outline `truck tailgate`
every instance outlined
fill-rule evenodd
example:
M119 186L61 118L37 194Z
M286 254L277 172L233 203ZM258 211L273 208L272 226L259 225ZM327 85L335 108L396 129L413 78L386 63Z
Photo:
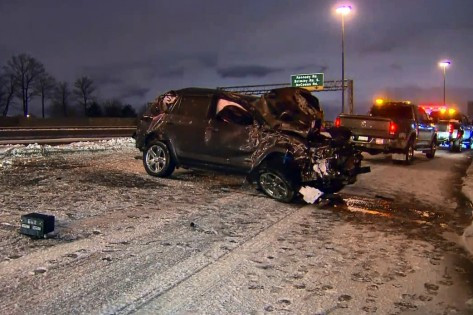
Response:
M389 134L389 130L391 119L387 118L367 116L365 115L340 115L340 125L349 128L355 136L363 136L383 138L391 138Z
M448 128L449 122L447 121L439 121L436 125L438 132L448 132Z

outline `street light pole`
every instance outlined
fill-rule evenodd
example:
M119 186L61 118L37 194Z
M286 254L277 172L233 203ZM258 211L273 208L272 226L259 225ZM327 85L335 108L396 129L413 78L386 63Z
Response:
M344 14L342 14L342 113L346 112L345 111L345 85L344 66L345 61L344 52L344 32L345 34L344 25Z
M351 6L348 6L344 5L346 6L341 6L336 9L336 13L341 14L342 28L342 113L346 112L345 111L345 71L344 67L345 63L344 41L345 33L344 19L345 15L349 14L351 10Z
M443 104L445 107L446 103L446 69L451 63L451 61L443 61L439 63L439 66L443 68Z
M446 103L446 68L444 65L443 70L443 104L445 107Z

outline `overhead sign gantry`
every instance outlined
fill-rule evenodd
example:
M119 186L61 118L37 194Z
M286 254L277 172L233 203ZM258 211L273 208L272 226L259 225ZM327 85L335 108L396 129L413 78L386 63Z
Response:
M217 88L223 90L248 95L261 95L267 93L273 89L293 86L291 81L291 83L266 84L260 85L233 86L221 87ZM311 91L317 92L330 91L340 91L343 89L342 80L336 80L334 81L323 81L323 87L319 88L316 86L309 86L303 87ZM353 80L345 80L345 89L348 93L348 101L349 113L352 114L354 109L353 84ZM291 79L292 82L292 76Z

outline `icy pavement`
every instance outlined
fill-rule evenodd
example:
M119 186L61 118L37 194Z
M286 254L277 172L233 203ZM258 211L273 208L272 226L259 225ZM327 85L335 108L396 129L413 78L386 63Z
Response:
M322 209L305 203L283 204L270 199L247 184L243 177L197 171L179 170L169 179L154 178L147 175L133 145L125 142L122 149L92 150L73 153L20 155L10 159L11 164L0 170L0 297L0 314L49 313L53 314L90 313L229 314L289 313L296 314L399 314L403 313L430 314L469 314L472 296L473 266L469 256L458 243L444 238L445 233L458 236L465 226L452 205L443 206L444 202L454 203L455 195L448 188L440 191L442 186L456 187L467 167L466 155L442 155L431 161L419 158L410 170L419 170L421 176L409 178L414 187L421 187L424 180L430 178L426 188L417 194L405 185L405 179L390 180L406 170L388 161L368 161L377 177L360 177L360 181ZM57 235L51 239L33 240L17 233L19 216L34 211L56 215ZM442 195L424 202L423 198L429 189ZM434 176L428 177L430 167Z

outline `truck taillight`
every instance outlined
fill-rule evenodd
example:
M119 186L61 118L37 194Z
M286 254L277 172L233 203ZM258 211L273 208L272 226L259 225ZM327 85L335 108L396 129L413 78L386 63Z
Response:
M340 127L341 125L341 121L340 117L338 117L336 118L334 123L335 127Z
M454 124L453 123L449 123L448 128L449 133L453 133L454 129Z
M390 122L389 127L389 134L391 135L395 135L396 131L397 133L398 128L397 124L393 122Z

